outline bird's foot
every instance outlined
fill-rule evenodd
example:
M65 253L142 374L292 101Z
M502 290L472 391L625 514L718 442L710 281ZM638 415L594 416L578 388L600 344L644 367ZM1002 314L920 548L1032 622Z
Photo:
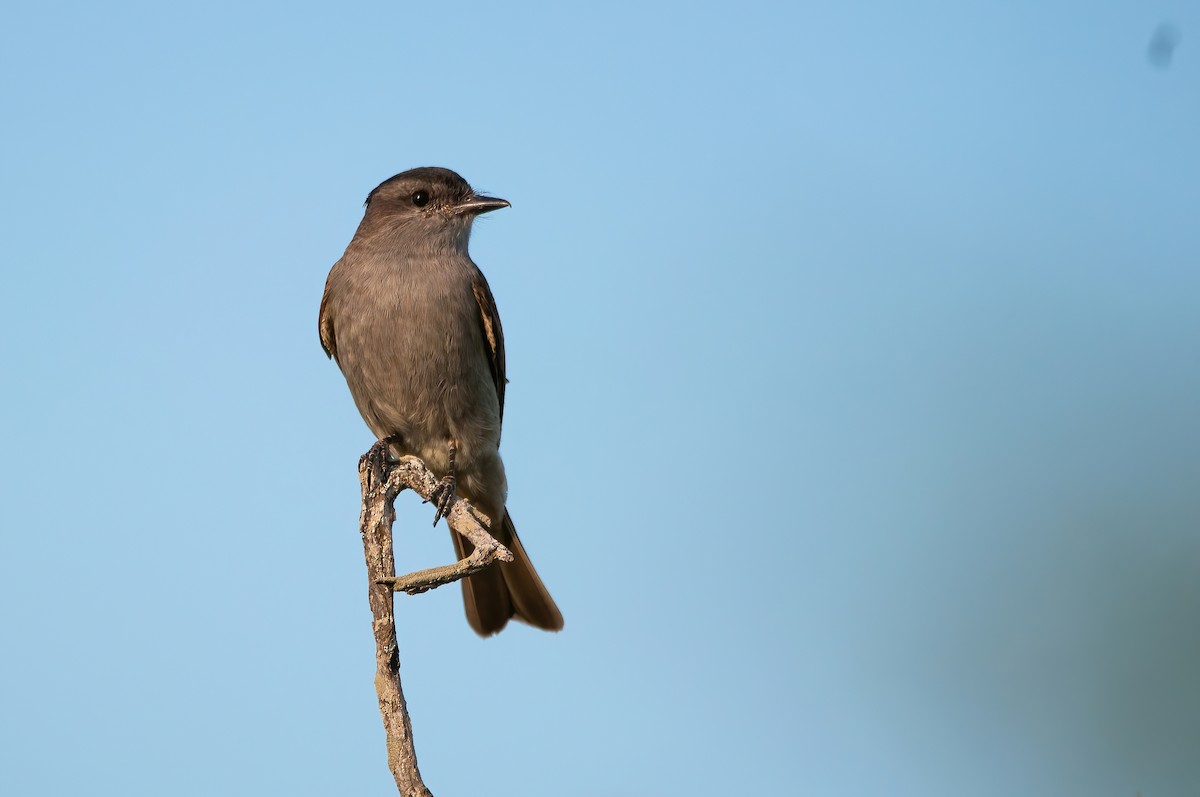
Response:
M436 508L433 524L435 527L440 519L449 515L450 510L456 498L456 477L452 474L443 477L431 494L430 500Z
M361 458L360 462L366 462L380 482L386 480L392 462L390 450L390 446L399 442L399 436L394 435L375 442Z
M456 465L457 441L452 437L448 442L448 474L442 478L428 499L435 504L436 510L433 525L435 526L442 517L448 516L456 497Z

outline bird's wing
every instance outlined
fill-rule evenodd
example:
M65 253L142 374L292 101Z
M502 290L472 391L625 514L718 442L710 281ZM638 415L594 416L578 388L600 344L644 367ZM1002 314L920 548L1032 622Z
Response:
M473 280L473 292L480 311L480 323L484 338L489 350L489 364L496 390L499 405L501 421L503 416L505 389L506 383L504 342L501 324L495 301L487 282L482 273L476 269Z
M320 304L319 319L319 334L322 347L328 357L336 359L336 343L332 316L329 307L330 287L328 281Z

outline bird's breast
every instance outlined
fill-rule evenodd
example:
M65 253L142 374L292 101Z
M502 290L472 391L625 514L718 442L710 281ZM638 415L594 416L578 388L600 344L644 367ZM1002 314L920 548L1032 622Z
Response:
M447 436L469 441L470 447L496 447L499 437L499 407L469 271L451 262L397 262L390 265L373 261L354 271L335 299L339 362L361 414L377 437L401 436L409 453L426 459L444 449Z

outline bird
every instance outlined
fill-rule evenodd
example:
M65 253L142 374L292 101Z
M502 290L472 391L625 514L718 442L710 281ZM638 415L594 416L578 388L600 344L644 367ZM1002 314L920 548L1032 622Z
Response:
M508 201L476 193L458 173L441 167L421 167L399 173L382 182L367 195L363 218L343 255L330 270L320 306L318 326L321 346L342 372L358 410L375 437L387 443L390 457L416 456L440 479L434 497L434 525L448 512L456 496L464 498L491 520L490 534L513 553L512 562L500 562L461 581L469 627L484 637L500 632L512 618L551 632L563 629L562 615L526 553L507 508L507 481L499 449L507 380L504 338L496 303L486 278L467 252L472 225L478 215L511 206ZM456 553L461 560L473 551L470 542L451 531Z

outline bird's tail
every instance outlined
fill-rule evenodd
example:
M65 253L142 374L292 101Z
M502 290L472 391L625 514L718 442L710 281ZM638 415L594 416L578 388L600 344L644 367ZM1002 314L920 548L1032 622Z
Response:
M480 636L488 636L501 631L512 617L544 630L557 631L563 628L563 618L553 599L539 577L523 547L509 514L504 510L504 518L498 529L492 531L493 536L511 551L514 558L512 562L501 562L462 580L464 602L468 623ZM458 559L466 558L474 548L463 536L451 532Z

